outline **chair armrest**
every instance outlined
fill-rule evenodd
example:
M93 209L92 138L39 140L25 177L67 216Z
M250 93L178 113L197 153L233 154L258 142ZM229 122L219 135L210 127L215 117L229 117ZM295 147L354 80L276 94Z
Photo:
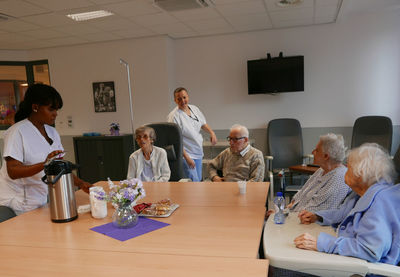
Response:
M273 156L267 155L268 156L264 156L265 161L266 165L266 169L271 172L272 170L272 164Z

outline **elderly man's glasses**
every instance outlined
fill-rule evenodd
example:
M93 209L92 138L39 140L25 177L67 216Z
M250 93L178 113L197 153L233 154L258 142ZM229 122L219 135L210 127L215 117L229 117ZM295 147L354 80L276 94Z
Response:
M237 142L238 141L245 138L246 137L238 137L240 138L230 137L228 135L227 140L230 141Z

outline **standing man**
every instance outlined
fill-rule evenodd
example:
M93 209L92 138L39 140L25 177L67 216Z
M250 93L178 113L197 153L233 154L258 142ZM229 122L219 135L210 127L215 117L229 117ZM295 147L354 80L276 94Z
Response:
M244 126L236 124L231 127L229 136L227 138L230 144L230 147L226 149L210 162L208 166L209 176L213 182L234 181L239 181L244 180L252 182L262 182L264 178L265 166L263 155L261 151L253 147L249 143L249 134L248 129ZM218 176L217 170L222 170L222 176Z

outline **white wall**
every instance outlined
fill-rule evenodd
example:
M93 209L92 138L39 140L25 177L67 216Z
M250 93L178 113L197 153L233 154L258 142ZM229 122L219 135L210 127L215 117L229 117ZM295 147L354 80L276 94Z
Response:
M111 122L119 122L124 133L131 132L127 79L125 67L119 64L119 58L123 58L133 66L132 82L134 98L135 127L148 122L164 121L168 113L175 105L172 99L172 89L181 85L188 88L192 103L199 106L214 129L228 129L232 124L239 122L251 128L264 128L269 120L280 117L297 117L304 127L352 126L357 117L369 114L388 115L396 126L400 124L400 34L400 11L395 11L343 19L334 24L295 28L175 40L164 37L157 37L34 50L28 52L29 56L23 51L0 51L1 60L29 60L48 59L52 83L61 93L65 104L58 117L57 128L62 135L76 135L91 131L107 133ZM284 55L305 55L305 92L288 93L276 95L248 95L246 60L264 57L268 51L275 57L281 50ZM115 81L117 113L94 113L92 82ZM66 116L73 116L73 128L67 127Z
M122 58L130 64L132 92L133 96L134 124L135 128L143 124L158 121L164 121L170 109L169 104L170 99L169 88L168 61L167 44L169 39L165 37L156 37L134 40L127 40L104 43L100 43L77 46L53 48L31 51L31 59L49 59L51 83L61 94L65 105L59 112L56 124L57 128L62 135L77 135L86 132L94 132L109 133L109 123L114 122L119 122L123 133L131 133L127 74L125 66L120 64L119 59ZM115 81L115 87L117 112L98 113L94 112L92 83L100 81ZM67 126L67 116L72 116L73 122L73 129Z
M379 114L391 117L394 124L400 124L400 34L399 30L400 22L399 12L398 13L376 14L359 17L333 24L299 28L255 32L202 38L177 40L175 44L176 66L176 76L177 84L188 88L192 103L199 105L214 129L226 129L238 121L252 128L266 127L268 120L281 117L294 117L299 119L303 127L352 126L356 118L363 115ZM305 55L305 93L298 92L275 95L247 95L247 60L265 57L267 52L276 57L281 50L284 55Z

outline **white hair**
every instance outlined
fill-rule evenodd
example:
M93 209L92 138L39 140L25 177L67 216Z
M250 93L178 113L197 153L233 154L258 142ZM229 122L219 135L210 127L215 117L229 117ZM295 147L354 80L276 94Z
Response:
M381 180L384 180L389 183L393 182L395 174L394 165L392 160L385 149L379 145L375 143L364 143L363 145L350 151L348 155L348 162L351 166L354 176L361 177L363 182L369 186Z
M244 126L239 124L235 124L230 128L230 132L232 132L234 130L238 129L240 132L241 136L248 138L249 138L249 133L248 129Z
M339 134L338 134L329 133L324 135L320 136L320 139L323 150L325 153L329 154L330 159L334 162L341 163L345 159L346 149L344 142L343 136Z

